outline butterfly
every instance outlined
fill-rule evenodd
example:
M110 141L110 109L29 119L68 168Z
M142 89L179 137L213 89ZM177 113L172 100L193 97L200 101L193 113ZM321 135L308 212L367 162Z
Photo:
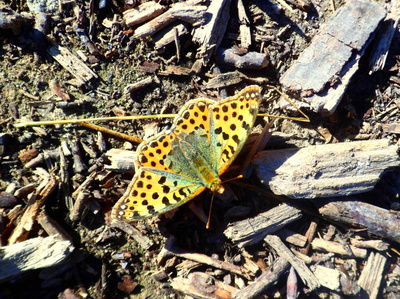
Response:
M224 189L220 177L228 168L241 150L254 124L258 112L260 97L260 88L256 86L248 86L234 96L218 101L205 98L200 98L188 101L180 110L174 119L171 127L142 142L136 150L135 162L135 174L125 193L114 206L111 214L112 218L129 222L164 213L177 207L194 198L207 188L214 192L222 193Z

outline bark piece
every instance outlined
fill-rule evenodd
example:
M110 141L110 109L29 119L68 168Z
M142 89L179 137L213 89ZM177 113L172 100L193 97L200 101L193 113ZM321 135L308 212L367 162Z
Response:
M111 224L112 227L114 227L118 228L122 230L128 235L132 237L144 250L148 250L154 244L152 240L143 234L137 229L128 223L120 221L113 221Z
M176 256L203 264L205 264L216 268L225 270L232 273L242 276L249 279L249 276L244 268L233 264L228 262L218 260L203 254L186 252L180 249L175 243L175 237L170 237L164 248L163 248L158 257L158 264L163 263L166 258L170 256Z
M185 25L183 24L178 24L178 25L171 27L167 27L154 37L153 41L155 45L155 47L154 45L155 50L159 50L163 49L169 44L173 42L175 42L176 36L181 37L189 33L189 31Z
M350 245L342 245L341 243L329 241L324 240L319 238L315 238L311 243L313 250L318 251L329 252L337 254L346 257L366 258L367 254L367 250L365 249L358 248L354 246Z
M338 291L340 288L340 280L341 272L335 269L333 269L319 265L316 265L315 270L313 271L318 280L322 286L334 291Z
M363 0L357 0L348 2L335 13L332 17L322 28L319 34L315 36L310 46L303 51L298 59L286 72L279 81L287 88L293 91L302 92L305 97L302 99L307 102L315 112L330 114L334 112L342 97L353 75L358 68L358 63L372 39L380 21L385 17L386 13L385 9L380 4Z
M238 0L237 2L238 16L240 25L239 29L240 35L240 39L241 45L242 47L247 49L251 44L251 33L250 28L249 26L250 22L247 16L245 8L242 0Z
M297 149L269 150L258 153L253 160L258 177L276 194L283 195L293 198L307 198L341 196L364 192L371 190L377 182L384 171L390 167L398 166L400 162L397 145L389 145L389 140L382 139L344 143L320 145Z
M58 240L58 236L52 236L44 238L34 238L17 244L6 246L0 248L0 281L3 281L20 274L25 271L43 268L53 266L63 261L74 249L71 242L64 240L65 241Z
M225 34L225 33L229 18L231 0L213 0L210 4L207 10L206 16L208 18L203 26L195 29L193 37L193 41L200 44L200 49L198 52L198 57L201 57L196 65L196 69L198 69L198 64L206 65L211 57L219 46Z
M245 247L243 246L254 244L262 240L267 235L276 232L286 225L301 218L302 216L301 210L289 204L283 204L266 212L260 214L253 218L231 223L228 228L224 232L225 235L240 247Z
M67 48L57 45L53 45L47 49L48 53L67 70L82 84L89 83L93 78L98 78L97 74L93 71L87 66L77 57L70 52Z
M218 62L223 65L230 67L241 69L259 69L264 68L268 66L269 62L265 54L262 54L257 52L253 52L241 53L238 49L234 48L225 49L220 47L217 52L217 56L216 57Z
M196 5L202 1L193 0L174 4L171 8L162 14L155 18L149 22L137 28L134 33L132 37L133 39L137 39L152 35L163 28L175 21L179 20L190 23L194 26L199 25L204 22L206 6Z
M133 26L147 21L156 17L166 10L166 8L160 4L152 1L147 2L143 3L142 4L135 8L129 9L123 12L123 18L127 26Z
M320 286L318 280L308 267L306 266L304 262L295 256L290 250L281 240L278 236L274 235L269 235L264 239L270 246L274 248L278 255L289 261L289 262L295 269L297 273L301 278L304 284L306 284L312 291Z
M384 255L378 252L377 253L371 252L371 253L358 281L358 284L361 288L361 293L360 298L366 298L373 299L377 298L380 293L380 288L384 273L384 269L388 258Z
M209 274L199 272L195 272L189 274L187 278L179 277L174 278L171 283L172 288L179 291L184 293L194 298L202 298L206 299L213 298L232 298L232 294L236 293L238 289L231 286L223 283L217 280Z
M105 153L106 157L110 160L111 164L112 165L104 165L105 169L108 170L120 173L134 173L135 169L135 166L133 161L135 160L136 152L132 151L117 149L111 149Z
M334 201L323 206L318 210L322 215L337 222L360 226L367 228L369 232L381 237L389 239L394 241L400 244L400 221L399 214L394 212L365 203L357 201Z
M253 283L234 294L234 298L238 299L245 298L254 298L262 293L275 284L284 273L288 270L290 266L289 262L285 258L279 257L271 266L266 269L266 271L261 274Z
M57 183L55 177L49 175L48 179L43 180L31 197L28 202L27 206L17 226L12 233L8 241L8 244L11 245L25 240L32 229L40 210L44 203L47 197L53 192L56 187Z

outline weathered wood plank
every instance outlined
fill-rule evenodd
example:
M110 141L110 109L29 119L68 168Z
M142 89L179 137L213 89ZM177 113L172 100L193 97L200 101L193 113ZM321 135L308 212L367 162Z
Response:
M384 18L386 14L386 10L380 4L364 0L359 0L348 2L335 13L332 17L321 29L320 33L315 36L310 46L303 51L296 62L290 67L282 77L280 81L284 87L296 92L302 92L303 100L309 104L312 110L326 114L330 114L334 112L342 97L353 75L358 68L358 63L372 39L379 24Z
M370 191L377 182L384 171L390 167L400 165L400 159L397 152L399 148L397 145L389 145L389 140L383 139L311 146L299 149L268 150L258 153L253 160L258 177L277 195L283 195L293 198L308 198L342 196Z

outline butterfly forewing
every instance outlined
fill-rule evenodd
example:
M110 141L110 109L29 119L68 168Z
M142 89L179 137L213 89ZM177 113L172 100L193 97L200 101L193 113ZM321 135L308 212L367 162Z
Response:
M226 171L240 151L252 129L258 112L260 97L260 88L257 86L249 86L241 91L235 96L226 98L210 107L211 113L211 131L212 147L215 152L216 162L219 175Z
M172 144L176 138L184 134L197 136L198 135L210 134L209 106L215 103L215 101L207 99L196 99L188 102L182 107L177 116L176 116L170 129L163 131L140 144L137 150L137 159L135 164L139 167L149 167L166 170L164 171L174 172L174 170L165 165L165 159L171 154Z

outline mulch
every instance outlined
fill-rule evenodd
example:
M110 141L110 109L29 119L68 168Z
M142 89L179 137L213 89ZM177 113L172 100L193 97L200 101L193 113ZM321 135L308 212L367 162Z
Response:
M398 11L394 1L305 1L301 0L251 1L103 1L49 1L14 1L0 4L0 276L0 298L153 298L180 297L209 298L327 297L396 298L400 296L399 243L400 179L398 139L400 133L399 42ZM229 96L249 85L260 85L263 96L259 112L283 118L259 117L241 153L224 176L227 180L243 173L244 178L226 182L224 194L202 193L188 204L168 213L132 223L113 221L110 216L112 207L124 193L134 174L133 157L137 144L171 125L171 117L122 120L113 117L153 116L177 113L187 100L202 97L217 99ZM309 121L300 121L299 109L307 115ZM108 121L87 121L98 117L110 117ZM36 121L51 121L50 125L39 125Z

